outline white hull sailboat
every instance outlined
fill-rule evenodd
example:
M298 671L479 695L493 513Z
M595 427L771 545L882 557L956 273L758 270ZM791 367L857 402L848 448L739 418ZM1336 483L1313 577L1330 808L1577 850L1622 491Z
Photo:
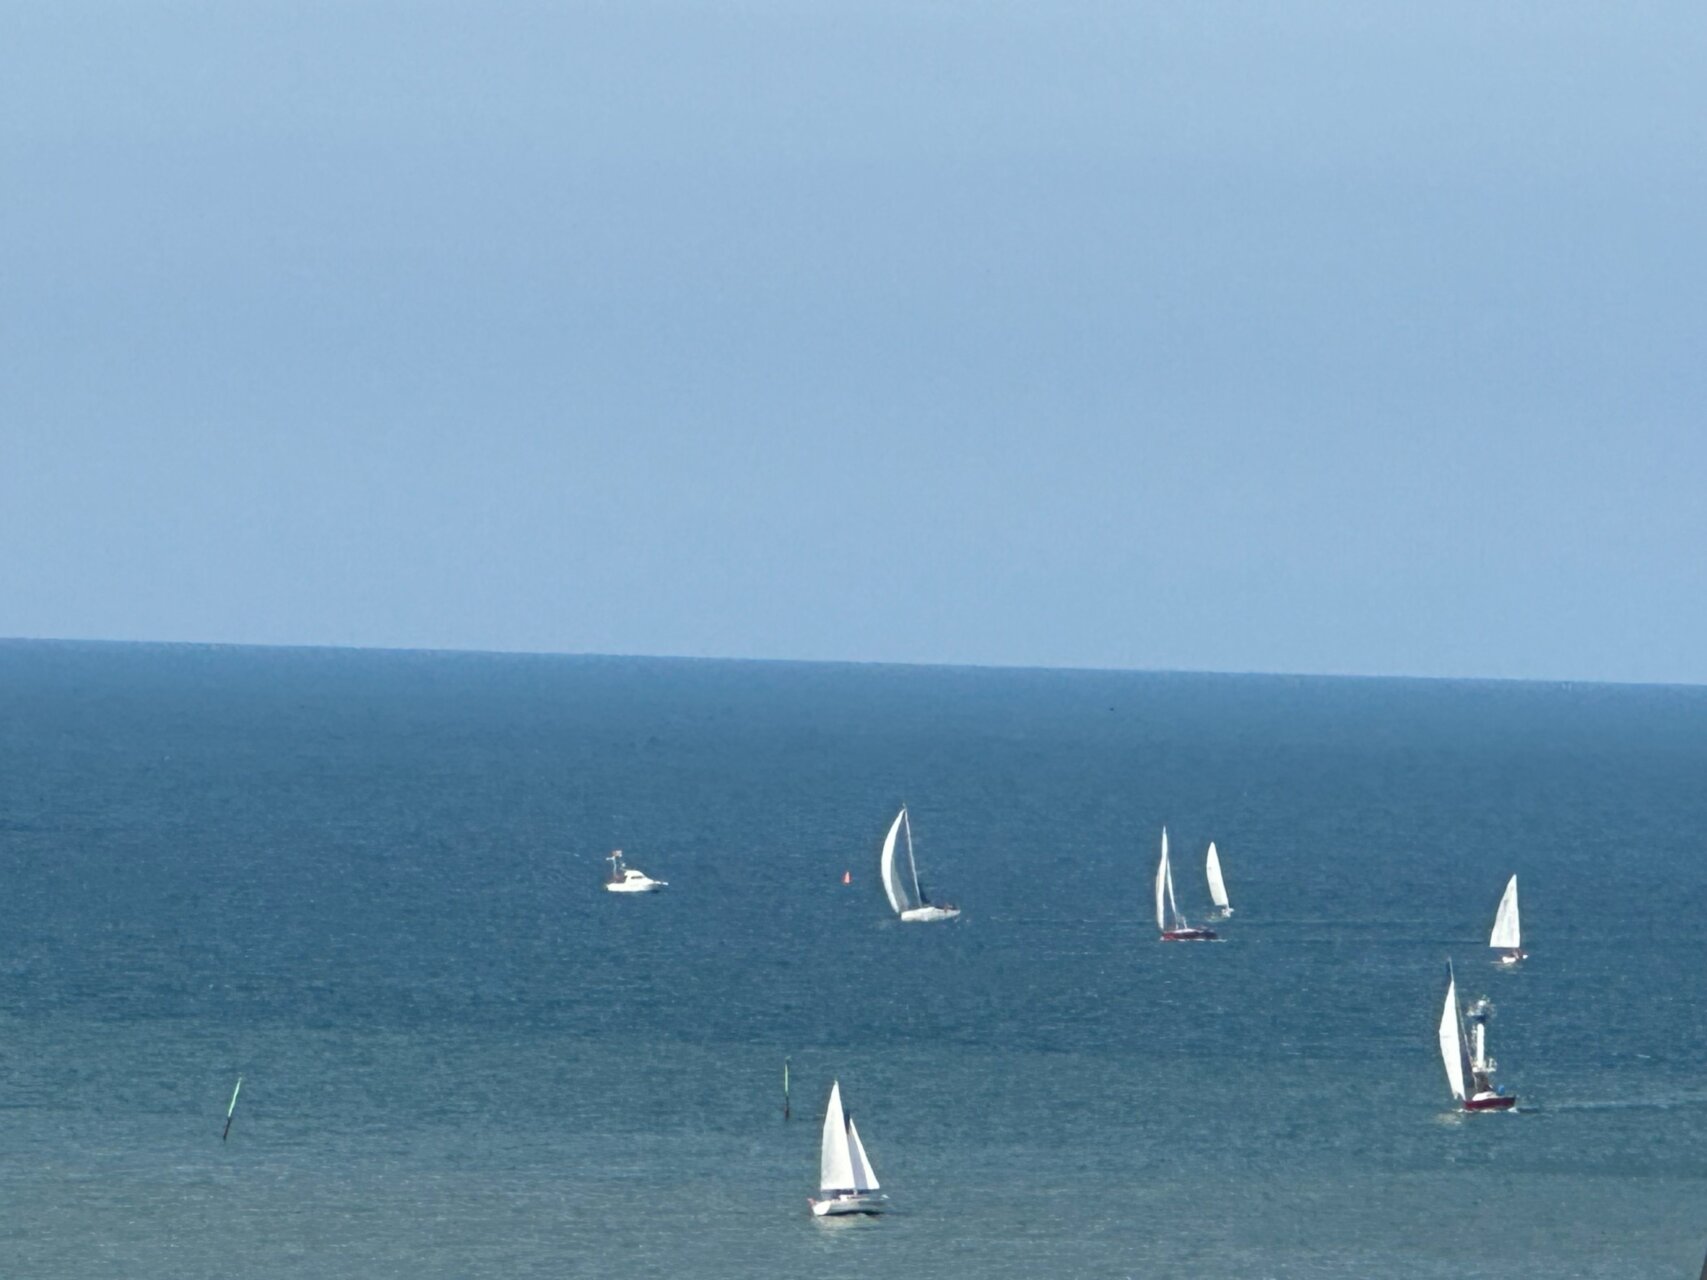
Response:
M1206 860L1206 875L1212 900L1221 918L1231 917L1235 910L1231 907L1216 846L1213 840L1209 845Z
M855 1214L874 1215L883 1212L888 1197L880 1192L880 1186L852 1119L844 1116L838 1081L833 1083L823 1126L821 1148L820 1197L809 1199L813 1214L818 1217Z
M888 832L883 847L880 862L880 877L890 904L902 922L931 922L952 919L961 913L953 904L932 904L926 901L920 888L912 844L908 814L904 805ZM901 855L905 851L904 866Z
M1486 1049L1486 1024L1493 1010L1486 998L1479 1000L1469 1013L1474 1033L1467 1032L1464 1013L1458 1001L1454 975L1449 961L1449 984L1438 1032L1440 1049L1452 1094L1464 1111L1471 1112L1512 1109L1518 1098L1500 1090L1492 1081L1497 1065Z
M1514 965L1527 957L1521 946L1521 931L1516 874L1509 880L1498 907L1489 943L1490 947L1503 950L1496 963L1504 965Z
M1161 843L1161 856L1156 874L1155 893L1156 917L1162 941L1199 941L1216 940L1218 935L1210 929L1191 926L1177 909L1169 859L1167 830L1164 826Z
M612 869L604 884L606 890L615 893L655 893L668 885L666 881L652 879L637 869L627 867L624 863L621 850L615 850L606 859L612 863Z

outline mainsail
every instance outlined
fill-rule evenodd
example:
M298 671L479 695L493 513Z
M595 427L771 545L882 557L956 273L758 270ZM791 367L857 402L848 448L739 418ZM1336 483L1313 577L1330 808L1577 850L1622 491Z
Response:
M1208 849L1206 868L1209 888L1212 899L1216 907L1224 910L1229 907L1229 901L1215 844L1211 842Z
M847 1123L847 1139L851 1158L854 1191L865 1192L879 1190L879 1184L862 1144L854 1121L850 1118Z
M1500 902L1490 939L1490 947L1515 951L1521 949L1521 937L1516 874L1510 879Z
M839 1082L834 1082L828 1104L822 1133L820 1189L826 1192L844 1192L856 1188L855 1172L850 1150L847 1124L845 1120L839 1092Z
M900 914L922 905L911 848L910 827L907 811L903 805L888 833L883 846L880 868L884 889L894 911ZM904 832L907 864L904 869L900 864L897 846Z
M1449 965L1449 984L1438 1034L1443 1060L1454 1098L1462 1101L1466 1099L1464 1052L1463 1042L1460 1033L1455 981Z
M1157 925L1158 929L1166 930L1168 924L1165 912L1165 896L1169 879L1167 834L1165 826L1162 833L1161 858L1157 869L1155 887L1155 904Z

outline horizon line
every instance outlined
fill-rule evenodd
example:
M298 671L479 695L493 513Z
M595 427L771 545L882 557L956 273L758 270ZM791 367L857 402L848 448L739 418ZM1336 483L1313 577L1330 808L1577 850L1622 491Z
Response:
M0 636L0 645L135 646L194 649L241 649L444 656L543 658L915 668L951 670L1242 677L1335 680L1390 680L1423 682L1523 684L1640 688L1701 689L1707 684L1675 680L1634 680L1541 676L1441 675L1247 669L1236 670L1181 667L1123 667L1088 664L1064 665L1012 662L952 662L923 660L711 655L655 653L615 653L602 651L447 647L428 645L368 645L315 642L279 642L50 636Z

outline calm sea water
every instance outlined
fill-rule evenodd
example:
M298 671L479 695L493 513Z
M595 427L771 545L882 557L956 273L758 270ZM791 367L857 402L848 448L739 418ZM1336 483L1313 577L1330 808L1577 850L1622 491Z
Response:
M1032 1277L1694 1277L1707 1241L1707 691L1689 689L0 643L0 1277ZM1467 994L1494 997L1493 1046L1520 1114L1454 1116L1434 1043L1448 955ZM824 1223L809 1217L823 1099L837 1076L895 1208L886 1220ZM1206 907L1201 852L1216 839L1238 912L1220 945L1160 946L1150 916L1150 876L1166 822L1186 912ZM905 799L928 888L966 909L953 925L898 926L875 883L880 836ZM1520 873L1529 964L1499 973L1484 942L1509 873ZM601 892L602 856L617 845L670 890L630 900ZM220 1143L224 1106L239 1071L246 1080L230 1142ZM792 1057L795 1120L780 1118L783 1057Z

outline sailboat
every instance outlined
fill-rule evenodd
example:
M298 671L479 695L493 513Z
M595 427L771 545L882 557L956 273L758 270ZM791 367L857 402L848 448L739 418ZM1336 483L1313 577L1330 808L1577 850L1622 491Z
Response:
M1177 909L1169 859L1167 834L1165 826L1162 833L1161 854L1156 877L1155 893L1157 925L1161 932L1161 941L1196 941L1217 939L1218 935L1210 929L1190 926Z
M1490 947L1503 949L1503 954L1498 957L1498 964L1513 965L1528 957L1521 949L1521 933L1516 874L1509 880L1498 907L1489 943Z
M1233 913L1229 900L1215 843L1213 841L1209 844L1206 861L1206 873L1211 897L1222 918L1230 917Z
M883 846L880 864L881 879L889 902L902 922L930 922L951 919L959 915L961 910L951 904L933 905L926 901L920 888L913 850L907 809L903 806L889 830ZM904 868L899 855L904 834L905 862Z
M852 1214L874 1215L882 1212L886 1201L852 1119L844 1116L838 1081L833 1083L825 1115L821 1145L820 1198L808 1198L813 1214L819 1217Z
M604 883L605 890L616 893L649 893L661 890L669 882L652 879L639 870L625 865L621 850L614 850L606 859L612 863L612 869Z
M1486 1051L1486 1024L1492 1013L1492 1006L1484 996L1465 1015L1458 1002L1454 974L1449 960L1449 984L1438 1032L1440 1048L1453 1096L1467 1112L1510 1109L1515 1106L1517 1096L1504 1093L1492 1083L1497 1064ZM1465 1016L1474 1027L1473 1036L1466 1034Z

